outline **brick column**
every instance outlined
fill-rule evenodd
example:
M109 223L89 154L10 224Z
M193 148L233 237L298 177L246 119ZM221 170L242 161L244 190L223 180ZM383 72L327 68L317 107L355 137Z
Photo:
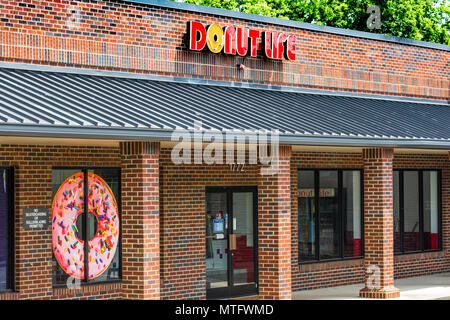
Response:
M120 146L122 163L122 243L122 285L123 291L122 295L124 299L160 299L160 276L159 211L159 143L149 142L121 142Z
M364 226L365 258L364 260L366 273L365 278L365 287L360 292L360 297L373 298L395 298L400 296L400 291L394 287L394 268L393 225L393 149L372 148L363 150L364 170Z
M291 219L290 186L290 169L291 147L281 146L279 153L279 169L278 173L271 175L264 175L258 174L258 262L259 284L259 295L260 299L274 300L277 299L291 299Z

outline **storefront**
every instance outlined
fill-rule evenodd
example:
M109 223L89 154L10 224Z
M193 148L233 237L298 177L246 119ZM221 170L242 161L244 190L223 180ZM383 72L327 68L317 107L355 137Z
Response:
M261 299L290 299L293 291L361 283L361 297L396 298L399 294L393 279L450 271L450 165L449 46L441 45L165 1L85 1L66 3L34 0L26 2L8 1L0 6L0 108L0 299L211 299L256 295Z

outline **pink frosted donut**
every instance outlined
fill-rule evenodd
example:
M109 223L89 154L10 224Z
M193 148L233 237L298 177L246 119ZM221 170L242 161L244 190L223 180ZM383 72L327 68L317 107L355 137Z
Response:
M76 236L78 232L76 222L79 215L84 213L84 172L79 172L66 179L58 190L54 198L52 208L52 241L54 254L58 263L67 274L78 279L84 279L84 242ZM97 229L95 235L88 243L89 261L89 279L94 279L107 270L113 259L116 251L119 239L119 220L117 203L111 190L105 181L97 175L88 172L88 211L97 218Z

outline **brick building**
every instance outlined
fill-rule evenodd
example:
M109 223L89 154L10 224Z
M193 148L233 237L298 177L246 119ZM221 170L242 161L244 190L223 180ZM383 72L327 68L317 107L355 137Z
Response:
M292 291L361 283L361 297L398 297L393 279L450 271L450 169L449 46L159 0L114 1L4 0L0 2L0 299L118 299L202 299L258 295L262 299L290 299ZM232 148L219 152L229 134ZM183 153L173 154L184 140ZM213 163L204 160L213 155ZM258 161L249 161L257 154Z

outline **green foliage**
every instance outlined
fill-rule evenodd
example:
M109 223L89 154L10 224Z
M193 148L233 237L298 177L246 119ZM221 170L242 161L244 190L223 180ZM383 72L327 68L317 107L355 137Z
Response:
M188 3L262 15L306 22L349 29L372 32L450 45L450 0L183 0ZM377 5L381 11L381 29L370 30L367 26L369 15L366 11L371 5Z

